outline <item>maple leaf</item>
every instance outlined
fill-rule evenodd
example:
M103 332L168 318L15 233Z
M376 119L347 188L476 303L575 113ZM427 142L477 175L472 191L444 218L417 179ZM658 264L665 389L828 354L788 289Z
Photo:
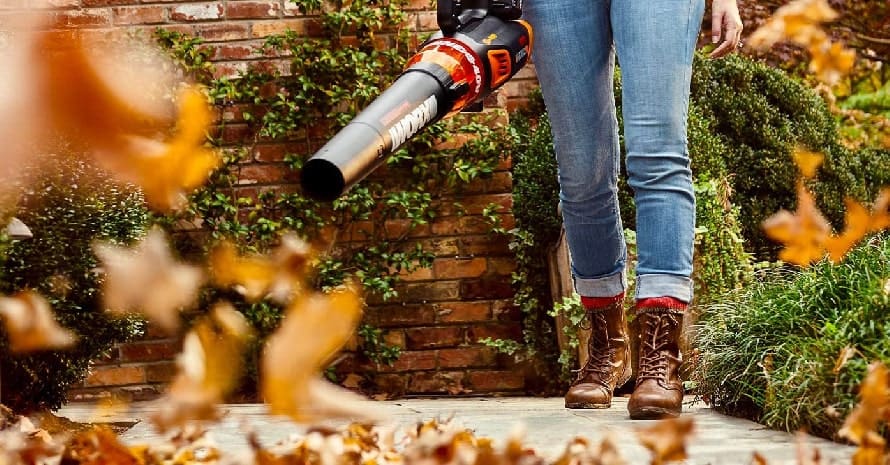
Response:
M693 430L694 423L691 417L680 417L678 418L658 421L651 427L637 430L637 436L642 445L652 452L652 465L660 465L667 462L687 459L686 442Z
M379 417L372 405L356 394L322 380L320 376L321 370L330 359L353 335L361 314L361 303L356 291L350 289L326 295L314 294L300 298L289 307L280 328L267 341L262 360L262 393L272 413L285 415L298 422L303 422L320 418L345 417L374 420Z
M784 244L785 248L779 253L779 258L784 261L804 266L823 257L825 252L825 242L831 232L831 226L816 206L814 198L800 181L798 187L798 207L794 215L784 209L766 219L763 223L763 228L767 236Z
M213 281L219 287L232 287L252 302L267 297L281 303L287 303L300 289L310 261L310 248L306 242L291 234L281 236L281 244L268 256L257 255L249 256L240 256L231 242L223 242L216 246L211 254L210 267Z
M104 306L111 312L121 314L133 311L139 311L163 329L172 332L180 326L179 311L193 303L203 279L201 269L176 262L170 252L165 234L158 228L153 228L142 241L132 248L121 247L108 243L96 243L93 248L100 260L105 274L103 289Z
M24 291L12 297L0 297L0 316L4 321L9 340L11 351L20 353L51 349L60 349L69 347L75 344L77 337L70 331L59 326L54 317L48 301L40 295L32 291Z
M817 170L822 164L824 160L824 155L820 153L807 150L800 148L796 148L792 156L794 162L804 177L811 178L815 176Z
M846 438L858 445L865 447L875 443L876 439L872 436L876 431L878 424L890 403L890 374L883 364L876 362L870 365L867 376L860 387L860 402L845 420L844 424L837 435Z
M241 373L243 352L253 333L249 324L242 314L228 304L217 304L209 316L201 320L184 338L182 353L177 357L178 372L171 384L165 397L160 403L161 408L151 419L160 431L166 431L174 427L180 427L193 420L216 420L218 416L216 405L224 401L225 397L236 387Z
M840 235L832 236L825 239L825 246L829 253L830 259L835 263L839 263L850 249L868 234L871 224L871 215L866 207L852 199L848 198L844 200L846 205L845 220L845 228Z

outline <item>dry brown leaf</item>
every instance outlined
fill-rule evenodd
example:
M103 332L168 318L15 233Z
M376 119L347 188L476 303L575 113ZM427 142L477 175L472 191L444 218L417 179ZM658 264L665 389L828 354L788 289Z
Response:
M214 420L218 418L217 406L236 387L241 375L243 352L253 333L250 325L241 313L228 304L217 304L209 316L200 321L185 337L182 352L177 359L178 371L165 396L160 403L160 410L151 418L158 430L165 431L175 427L181 427L193 420Z
M754 465L768 465L768 462L764 456L757 452L753 452L752 460L751 464Z
M105 276L103 287L104 306L111 312L121 314L137 311L166 331L175 331L180 325L179 311L193 304L203 279L200 269L176 262L172 256L164 232L155 227L139 244L132 248L128 248L106 243L98 243L94 245L94 251L101 261Z
M281 236L281 244L268 256L257 255L247 256L239 255L234 245L228 242L222 242L212 252L210 266L214 283L221 287L231 287L253 302L268 297L280 303L286 303L300 290L310 262L310 248L306 242L291 234Z
M75 435L67 444L62 456L62 463L75 463L79 465L143 465L139 459L133 454L129 448L121 444L114 432L104 427L98 427Z
M272 413L285 415L298 422L304 422L322 418L343 417L358 419L375 419L379 417L372 404L356 394L322 380L320 374L325 365L333 356L352 336L361 316L361 302L355 290L350 289L326 295L316 294L303 297L290 306L279 330L268 339L262 359L262 394Z
M860 387L860 402L847 418L838 435L848 439L854 443L862 446L876 442L870 436L877 428L879 422L890 403L890 374L885 366L878 362L870 364L868 374Z
M825 35L818 26L822 23L835 19L838 15L830 6L826 0L795 0L777 9L767 21L751 35L748 42L751 47L759 49L765 49L782 40L791 40L800 44L808 44L817 37Z
M890 228L890 187L881 190L873 205L873 210L870 227L870 232L875 232Z
M850 346L846 346L840 351L837 359L833 369L833 374L838 374L843 367L847 364L847 362L855 356L857 352L855 348Z
M9 338L10 350L18 353L67 348L75 344L77 337L70 331L59 326L54 317L48 301L34 291L24 291L12 297L0 297L0 316L5 323L5 327Z
M651 427L637 430L637 436L642 445L652 452L652 465L660 465L669 462L687 459L686 442L693 430L694 423L691 417L682 417L658 421Z
M886 442L880 434L870 430L851 458L851 465L885 465L885 450Z
M801 172L804 177L811 178L815 176L818 169L822 164L824 160L824 154L799 148L793 152L793 161Z

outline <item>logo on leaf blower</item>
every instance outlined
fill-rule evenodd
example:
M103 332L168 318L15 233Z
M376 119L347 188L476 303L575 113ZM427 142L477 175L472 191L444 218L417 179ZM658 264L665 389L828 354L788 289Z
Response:
M438 103L435 96L430 96L416 108L393 125L388 131L391 142L391 151L395 151L400 146L409 138L415 134L434 118L438 113Z

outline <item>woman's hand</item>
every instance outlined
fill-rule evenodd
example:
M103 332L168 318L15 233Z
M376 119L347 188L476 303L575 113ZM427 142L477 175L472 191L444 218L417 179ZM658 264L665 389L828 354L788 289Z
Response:
M716 58L724 56L733 51L741 45L741 34L743 27L736 0L712 0L712 43L721 43L708 55L712 58Z

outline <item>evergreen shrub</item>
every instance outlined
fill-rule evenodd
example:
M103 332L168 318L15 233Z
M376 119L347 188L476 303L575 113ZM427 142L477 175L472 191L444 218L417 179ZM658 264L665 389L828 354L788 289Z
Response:
M75 156L51 156L34 174L31 184L23 190L16 216L29 226L34 238L10 243L5 248L0 290L8 295L24 289L36 290L48 299L60 324L74 331L80 337L77 346L70 350L41 352L19 356L10 354L6 337L0 330L0 381L2 402L18 412L45 408L54 409L62 405L71 386L85 378L91 360L99 358L115 344L141 335L145 323L137 319L110 319L105 315L99 300L100 277L96 269L98 262L91 249L92 241L101 240L124 244L134 241L145 233L148 222L148 213L141 193L116 183L100 170Z

